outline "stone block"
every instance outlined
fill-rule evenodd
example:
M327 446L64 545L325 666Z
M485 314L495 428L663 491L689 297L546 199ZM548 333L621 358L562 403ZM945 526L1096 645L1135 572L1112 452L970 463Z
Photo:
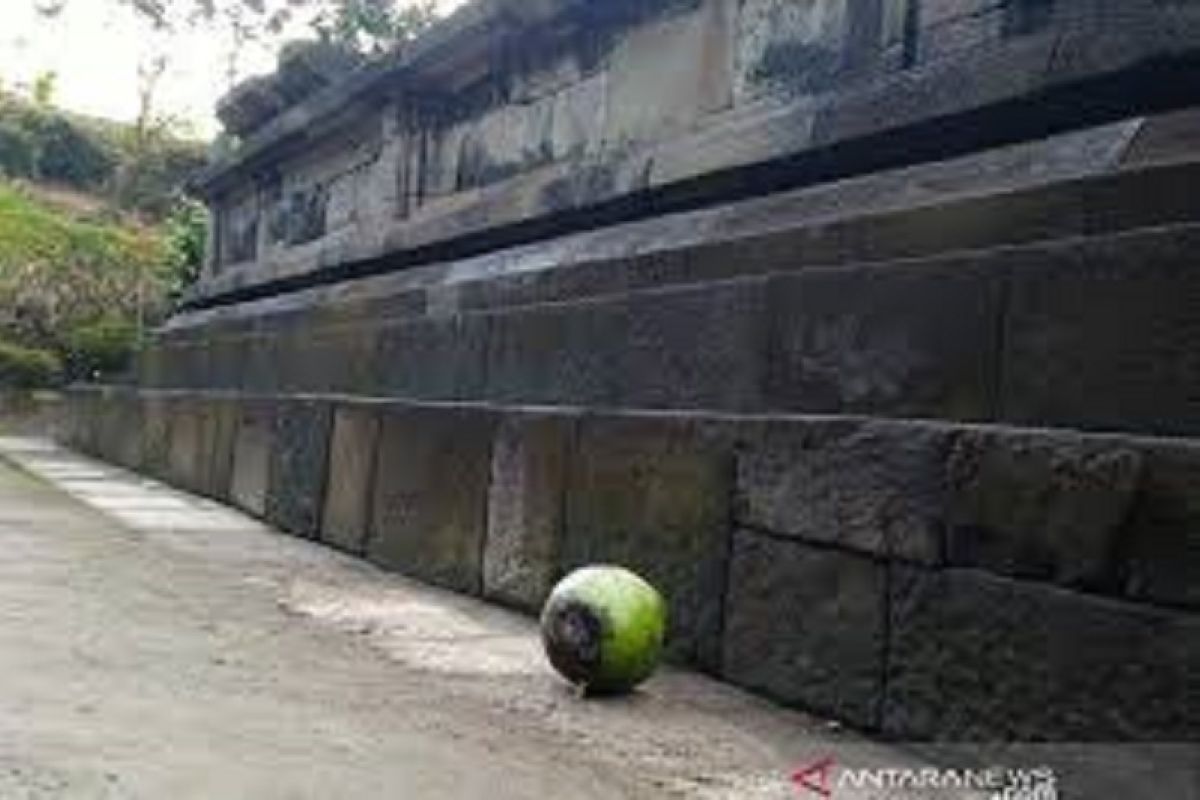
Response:
M246 391L265 393L276 391L279 387L281 375L280 348L276 334L272 332L250 334L243 340L244 365L241 376L241 388Z
M478 315L463 315L393 324L379 330L375 360L374 379L381 393L388 396L429 400L479 399L485 382L486 350L489 338L488 318Z
M372 513L372 535L367 548L368 558L379 565L443 587L473 594L481 592L482 555L484 550L494 417L486 412L446 407L397 407L383 411Z
M143 408L142 443L142 467L148 474L163 479L167 477L171 446L171 411L169 401L163 394L150 393L145 396Z
M1124 603L965 570L934 572L892 565L890 639L883 727L890 736L955 741L1195 741L1200 732L1200 617Z
M729 547L732 452L719 429L709 430L685 419L648 416L586 418L581 424L578 447L570 467L562 557L563 571L594 563L617 563L642 575L662 591L669 604L668 653L674 658L715 670L718 661L721 607Z
M1115 237L1061 250L1058 260L1035 262L1014 270L1005 330L1002 401L1004 417L1021 423L1168 434L1194 434L1200 431L1200 274L1194 269L1195 239L1184 232L1170 228Z
M768 401L771 409L953 419L987 419L992 415L1002 296L1002 275L981 265L958 263L927 267L893 267L822 270L775 278L767 285L770 302L770 373L768 377Z
M628 341L622 373L621 404L641 408L719 408L725 410L760 410L767 367L765 281L756 280L661 292L646 292L630 295Z
M539 609L559 575L559 556L564 520L567 467L571 460L577 419L569 414L514 413L507 416L497 430L492 455L486 539L483 561L483 593L490 598L534 613Z
M551 155L554 159L572 158L577 159L598 155L601 149L606 116L607 73L600 72L575 84L565 87L555 94L549 143Z
M124 467L135 470L141 468L142 448L142 420L140 396L133 391L120 391L105 396L102 402L100 416L94 422L101 427L98 433L102 451L106 458Z
M356 554L364 553L369 530L371 493L374 479L376 451L380 427L378 413L372 409L363 407L341 406L335 410L329 458L321 532L321 540L338 548Z
M170 442L167 477L172 484L189 491L196 492L202 488L204 472L204 445L201 409L198 401L188 398L173 398L170 402Z
M273 405L268 401L256 400L244 403L241 409L235 442L233 471L230 492L233 503L244 511L260 518L265 516L272 459L271 455L275 426Z
M835 85L842 71L845 44L848 31L848 3L844 0L745 0L739 7L734 58L734 89L738 102L746 102L766 93L811 94L828 90Z
M734 534L726 604L722 676L739 685L759 691L779 700L870 729L878 725L883 691L882 681L886 622L886 565L862 556L823 549L740 530Z
M695 11L669 15L628 30L617 44L610 58L604 140L609 148L625 143L652 140L691 126L703 116L728 107L732 102L732 63L729 11L722 0L704 0Z
M1200 447L1193 442L1165 441L1151 444L1144 449L1141 482L1121 538L1119 570L1125 593L1140 600L1200 609Z
M875 555L936 564L942 560L942 532L946 506L944 464L953 437L947 429L920 424L831 420L790 420L765 424L742 442L737 455L737 494L736 519L740 525L823 544L833 544Z
M1102 438L1063 433L970 429L958 433L948 465L949 505L947 524L947 555L952 565L979 568L1006 575L1099 589L1111 585L1112 552L1137 490L1142 461L1137 449Z
M206 411L203 419L207 469L204 493L218 500L227 500L230 496L230 489L234 465L234 457L240 411L238 401L227 398L209 398L206 402Z
M265 510L268 521L285 531L304 537L316 537L320 526L324 495L332 412L329 404L323 401L287 399L279 401L275 409L270 472Z
M487 397L495 401L613 406L619 401L625 350L629 326L628 310L622 304L605 301L534 306L494 315L490 319L487 378Z

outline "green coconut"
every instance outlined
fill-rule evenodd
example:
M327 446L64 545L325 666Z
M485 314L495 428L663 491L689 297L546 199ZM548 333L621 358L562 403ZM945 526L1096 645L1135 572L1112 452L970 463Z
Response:
M558 583L547 600L541 616L541 635L548 659L559 674L586 693L609 694L629 691L652 674L660 661L666 624L666 606L660 593L644 579L623 567L599 565L577 569Z

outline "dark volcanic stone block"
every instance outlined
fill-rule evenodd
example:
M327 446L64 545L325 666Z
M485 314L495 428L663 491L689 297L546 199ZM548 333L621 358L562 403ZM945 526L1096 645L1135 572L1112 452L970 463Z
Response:
M764 425L742 443L737 455L737 520L741 525L817 542L837 544L875 554L930 563L942 560L942 524L945 512L944 463L952 437L947 429L918 424L827 420L785 420Z
M272 333L252 334L244 338L242 346L244 363L241 375L241 388L247 391L258 392L272 392L279 388L281 375L280 348L276 335Z
M531 611L538 611L558 576L567 468L571 458L577 420L573 415L560 414L552 415L515 413L507 416L498 429L492 454L487 533L483 564L483 592L487 597Z
M963 431L957 436L949 464L950 498L947 541L949 561L954 565L981 568L1007 575L1099 588L1110 582L1111 557L1118 533L1132 503L1140 475L1141 457L1136 450L1107 439L1073 434L980 429Z
M321 540L354 554L364 553L369 529L371 492L374 476L376 449L379 436L379 415L374 409L344 406L335 410L327 476L321 535Z
M970 571L931 572L893 565L890 616L891 634L883 729L895 736L948 740L1073 741L1195 741L1200 734L1200 617L1133 605Z
M885 635L886 565L871 559L739 530L734 536L725 619L722 675L733 682L768 694L775 698L866 727L877 726L883 688L881 683Z
M135 470L141 468L142 448L142 420L140 396L133 391L120 391L105 396L102 402L100 416L96 421L100 427L99 435L101 443L101 449L107 458L122 466Z
M227 398L208 398L205 403L206 408L203 420L207 470L206 474L205 493L214 498L224 500L229 498L232 477L239 413L238 401Z
M315 537L319 530L324 493L332 412L329 403L309 400L282 400L275 410L271 468L266 503L266 517L273 524L288 532L307 537Z
M166 478L171 446L171 418L169 401L163 395L152 393L145 397L143 408L142 447L142 467L148 474L161 478Z
M662 417L587 418L582 422L578 448L571 467L562 561L564 571L587 564L614 563L633 569L659 588L668 600L670 617L668 646L671 656L715 670L718 659L721 607L729 543L732 453L719 431L709 433L698 423Z
M992 413L1002 277L987 263L960 264L935 267L822 269L774 279L768 286L771 308L771 341L768 401L773 409L818 412L859 412L895 416L920 416L950 419L987 419Z
M1003 407L1006 418L1026 423L1173 434L1200 433L1200 271L1195 269L1196 241L1176 230L1169 229L1063 249L1056 260L1036 261L1014 270L1005 341Z
M481 591L482 554L484 549L494 417L486 412L449 408L392 408L383 412L372 512L372 535L367 548L368 559L380 565L444 587L475 594Z
M1200 608L1200 447L1191 442L1164 442L1151 445L1144 450L1144 462L1141 485L1122 537L1120 567L1125 592L1131 596L1156 602Z
M267 493L270 480L272 444L275 429L273 404L268 401L254 400L243 403L237 428L233 471L230 492L234 504L248 513L261 517L266 514Z
M203 462L203 434L199 402L188 398L172 398L169 404L171 420L170 429L170 444L167 476L170 482L189 491L200 491L204 471Z
M716 408L734 410L761 408L766 364L766 310L765 281L759 280L632 295L629 301L629 328L620 395L622 405L647 408Z
M488 329L488 318L477 315L466 315L399 323L380 329L375 356L374 381L379 387L380 393L389 396L433 400L478 399L484 388Z
M488 355L487 394L491 400L536 403L556 403L611 406L618 402L629 325L628 312L623 303L595 301L524 308L492 316Z

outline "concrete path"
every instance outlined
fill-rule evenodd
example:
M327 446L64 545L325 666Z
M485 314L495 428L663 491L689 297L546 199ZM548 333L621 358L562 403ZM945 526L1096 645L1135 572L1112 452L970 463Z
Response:
M248 798L650 798L793 798L803 796L788 778L794 769L850 745L864 762L897 764L897 755L694 674L666 669L630 698L590 702L575 698L544 666L532 621L468 599L423 587L312 543L281 535L226 508L34 440L0 441L0 516L0 798Z

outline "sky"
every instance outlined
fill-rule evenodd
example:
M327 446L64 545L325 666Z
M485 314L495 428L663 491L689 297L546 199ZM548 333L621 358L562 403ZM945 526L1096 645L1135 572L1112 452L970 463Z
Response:
M169 42L155 36L148 25L123 4L109 0L70 0L57 19L48 19L36 13L35 0L0 0L0 84L9 89L30 85L39 74L52 71L57 75L54 104L81 113L125 121L135 119L138 109L138 66L162 50L169 54L168 68L160 84L158 110L182 120L193 135L209 138L220 129L212 113L217 99L228 89L227 66L231 40L223 30L202 28L172 37ZM277 42L246 47L240 57L241 77L272 71ZM294 39L307 31L301 22L288 31ZM459 0L438 0L445 11L458 4Z

